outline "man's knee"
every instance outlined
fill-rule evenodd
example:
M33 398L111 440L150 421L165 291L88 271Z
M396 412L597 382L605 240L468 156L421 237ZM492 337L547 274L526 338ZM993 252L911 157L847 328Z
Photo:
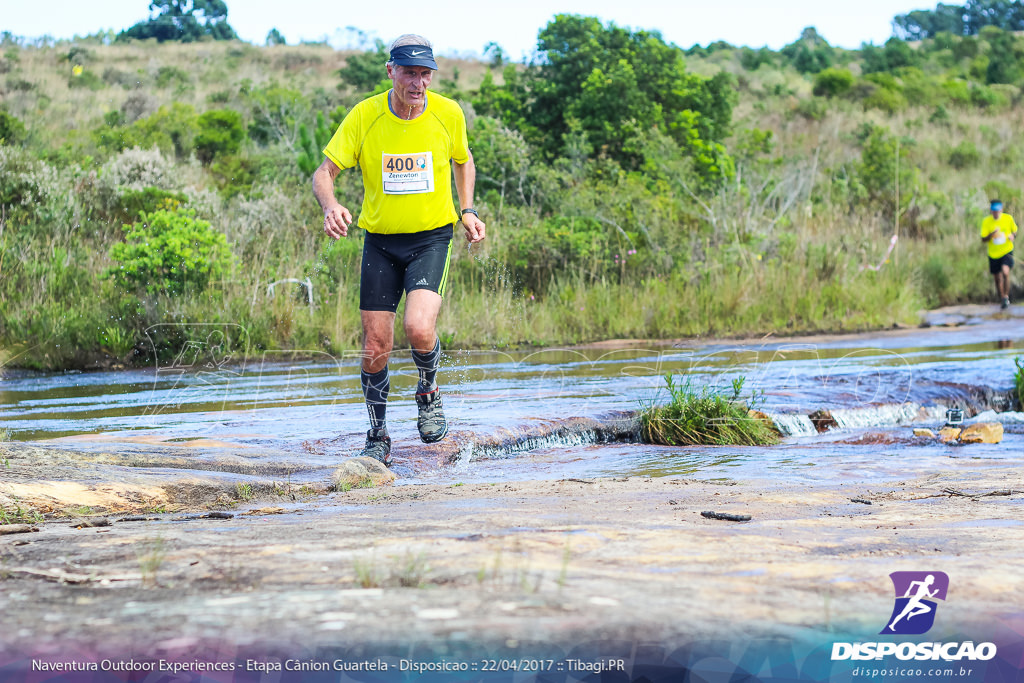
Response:
M436 336L434 319L423 316L407 316L404 322L404 326L407 337L414 346L418 346L427 345L432 346Z
M392 349L393 340L389 337L368 334L364 337L363 348L364 368L368 361L372 365L374 370L378 370L385 364Z

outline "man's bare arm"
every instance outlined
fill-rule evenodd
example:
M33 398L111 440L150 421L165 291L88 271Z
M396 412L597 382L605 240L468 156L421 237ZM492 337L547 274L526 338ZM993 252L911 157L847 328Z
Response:
M472 208L473 204L475 187L475 164L471 153L469 153L467 160L463 165L454 161L453 166L455 175L456 189L461 209ZM471 243L481 242L485 237L486 224L479 217L471 213L462 215L462 220L466 233L467 240Z
M347 230L352 221L352 216L348 209L339 203L334 194L334 186L335 180L341 169L333 162L329 158L325 158L323 163L314 173L312 177L313 193L324 213L324 230L331 237L335 239L347 236Z

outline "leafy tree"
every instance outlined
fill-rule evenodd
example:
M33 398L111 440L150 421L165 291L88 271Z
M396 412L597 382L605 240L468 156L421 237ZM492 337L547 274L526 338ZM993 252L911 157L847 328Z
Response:
M985 81L989 84L1012 84L1019 80L1021 76L1020 62L1022 55L1012 33L990 26L981 30L981 37L989 44L988 59L988 64L985 71Z
M910 163L908 163L906 146L899 146L895 137L890 134L887 128L880 127L872 127L863 144L860 163L857 168L857 177L866 190L871 200L890 214L895 207L895 195L897 168L898 163L901 204L905 204L912 193L915 175ZM899 148L899 162L896 161Z
M208 111L198 117L198 133L195 137L194 144L197 157L205 164L212 162L215 157L234 154L238 151L245 135L241 115L236 111L229 109L219 109Z
M539 34L538 47L542 59L527 74L529 101L520 130L550 159L558 156L567 150L567 141L583 133L594 151L630 168L639 164L642 156L636 141L642 132L656 127L667 131L681 147L695 149L696 141L715 144L728 134L736 93L731 76L723 72L709 80L687 72L680 49L666 43L657 32L633 31L611 24L604 26L597 18L563 14L555 17Z
M248 128L249 136L258 144L265 145L281 142L290 149L294 148L299 135L300 122L308 120L312 117L310 100L299 91L272 83L267 86L252 90L248 97L250 123Z
M471 101L477 114L499 119L507 125L520 130L528 125L524 118L528 93L523 80L515 65L507 65L503 72L504 82L502 86L496 86L492 72L489 68L485 73L476 95Z
M266 37L265 43L267 46L286 45L287 41L276 27L269 31Z
M1019 0L968 0L963 6L938 4L935 10L916 10L904 15L897 15L893 21L894 31L898 37L908 40L919 40L934 37L941 32L964 36L978 34L985 26L993 26L1009 31L1024 31L1024 4Z
M825 39L819 35L814 27L806 27L798 40L782 48L780 52L800 73L817 73L833 65L833 49Z
M1008 31L1017 31L1024 30L1024 7L1019 0L969 0L964 6L966 32L971 35L978 34L985 26L993 26Z
M873 73L891 71L900 68L918 65L921 59L919 53L903 41L896 38L890 38L882 48L869 44L863 45L861 49L861 56L863 60L862 73Z
M955 35L965 35L964 7L939 3L934 10L916 10L904 15L899 15L894 18L893 23L894 31L897 36L906 40L921 40L933 37L942 32L946 32Z
M743 46L740 50L740 64L746 70L751 71L755 71L763 64L774 65L775 59L773 51L767 48L754 49Z
M116 40L156 38L159 42L171 41L192 42L208 37L217 40L237 40L238 36L227 21L228 8L224 0L153 0L149 5L149 11L156 14L145 21L137 23L119 34Z
M507 60L504 51L498 43L494 41L487 42L483 49L483 56L488 59L489 66L492 68L499 68L503 66Z
M386 77L385 65L391 56L384 42L377 38L375 42L375 50L352 54L346 57L346 65L336 72L344 83L353 87L360 93L372 92Z

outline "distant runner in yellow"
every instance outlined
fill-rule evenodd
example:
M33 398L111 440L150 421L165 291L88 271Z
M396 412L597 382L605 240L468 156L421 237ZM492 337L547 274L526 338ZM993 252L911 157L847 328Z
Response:
M987 243L987 251L989 259L990 271L994 278L997 295L1001 301L1001 308L1006 309L1010 304L1009 296L1010 286L1010 270L1014 264L1013 254L1014 242L1017 226L1012 216L1002 212L1004 206L1000 200L996 199L990 203L991 215L984 218L981 227L981 240Z
M334 196L334 181L341 170L359 166L365 188L358 226L366 231L361 269L360 306L363 335L361 383L371 423L362 454L392 466L391 443L386 424L386 407L390 386L387 362L392 349L395 314L403 292L407 296L404 326L420 376L416 392L419 437L426 443L438 441L448 433L436 376L441 352L435 325L445 291L454 226L460 219L471 244L485 238L485 225L473 208L475 166L468 146L465 116L456 102L427 90L437 67L429 40L419 35L403 34L392 43L386 69L393 86L389 91L362 101L350 111L323 152L326 158L313 175L313 192L323 211L325 233L335 239L346 236L354 217ZM461 212L452 205L452 168Z

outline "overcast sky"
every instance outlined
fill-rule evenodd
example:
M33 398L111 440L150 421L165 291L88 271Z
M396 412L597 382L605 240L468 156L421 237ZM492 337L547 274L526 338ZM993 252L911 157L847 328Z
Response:
M533 51L538 31L557 13L576 13L596 16L619 25L660 31L667 40L683 47L723 40L736 45L780 47L794 40L805 26L814 26L831 44L852 48L864 42L883 43L891 34L892 16L914 9L934 8L934 3L897 0L782 0L773 3L762 0L709 1L705 0L634 0L515 0L511 2L489 3L442 0L415 3L332 0L228 0L229 22L244 40L262 44L269 30L276 26L290 43L326 38L337 47L351 46L354 34L345 28L351 26L386 41L403 32L422 33L432 40L439 53L480 53L487 42L496 41L512 59L519 59ZM148 17L148 0L47 0L38 4L21 0L0 0L0 29L21 36L67 38L111 28L118 31Z

